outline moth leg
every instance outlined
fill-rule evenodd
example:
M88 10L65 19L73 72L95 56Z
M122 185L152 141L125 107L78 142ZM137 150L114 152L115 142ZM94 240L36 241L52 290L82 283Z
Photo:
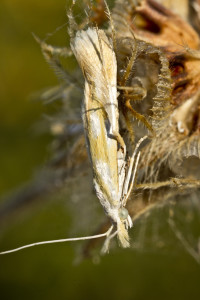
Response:
M123 92L122 97L126 99L127 98L128 98L132 99L136 101L140 101L144 99L145 98L147 94L146 89L141 86L135 85L133 86L117 86L118 90L122 90Z
M143 100L146 96L146 90L142 87L138 86L134 87L128 87L124 86L126 87L120 87L125 91L123 96L124 100L125 107L131 112L134 117L142 122L149 130L153 132L153 128L144 116L134 110L130 103L131 99L133 101L139 101ZM132 92L132 94L128 93L131 92Z
M127 99L125 102L126 109L127 107L131 113L136 119L140 121L152 132L153 132L153 129L151 125L143 115L139 113L134 110L130 103L131 99Z
M108 236L107 234L106 240L105 240L101 250L101 253L104 254L109 252L109 248L111 240L116 236L118 232L117 230L112 233L113 228L113 224L110 228L109 232L108 230Z
M126 124L126 129L128 130L130 137L130 142L133 147L134 147L135 138L135 134L132 122L131 122L130 118L127 113L124 115L124 116Z
M126 150L126 146L124 141L122 137L119 133L119 132L116 131L112 129L111 130L110 134L114 137L122 148L125 154Z
M142 122L149 130L153 132L153 128L152 127L145 117L134 110L130 103L130 101L139 101L143 100L146 96L146 89L142 88L144 87L136 86L126 86L122 86L117 88L120 90L124 90L123 97L124 100L123 101L126 108L131 112L134 117Z
M135 136L132 123L128 114L129 109L130 111L129 107L126 106L127 100L127 99L130 101L139 101L143 100L146 96L146 89L140 86L118 86L118 90L121 90L122 92L121 99L122 99L119 104L121 108L121 110L124 116L126 124L126 126L129 132L132 144L134 144L134 140ZM139 79L140 78L134 78L137 79L141 83ZM131 110L133 110L132 106L130 105L131 106Z

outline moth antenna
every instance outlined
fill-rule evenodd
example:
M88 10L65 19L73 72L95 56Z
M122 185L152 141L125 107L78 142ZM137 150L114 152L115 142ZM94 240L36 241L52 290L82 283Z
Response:
M110 232L112 228L111 229L112 225L105 233L96 235L82 237L72 238L62 239L46 241L38 242L30 244L25 245L11 250L0 252L0 255L3 255L15 252L20 251L24 249L36 246L48 244L52 244L59 243L75 241L85 240L101 238L102 237L109 236Z

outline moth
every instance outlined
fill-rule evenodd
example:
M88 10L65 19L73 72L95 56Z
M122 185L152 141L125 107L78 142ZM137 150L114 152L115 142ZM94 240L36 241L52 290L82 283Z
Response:
M132 221L126 208L125 207L132 188L139 159L140 153L137 154L137 149L143 138L136 147L131 157L127 157L126 148L124 141L119 132L119 115L117 95L117 62L112 42L106 35L104 31L96 28L88 28L87 30L78 31L71 42L71 47L82 70L85 80L85 85L84 98L82 106L82 112L87 146L93 170L93 181L95 190L98 198L106 213L112 221L113 225L111 228L109 238L108 236L107 241L116 234L122 247L129 247L129 241L128 228L132 228ZM108 247L108 243L105 243L105 252Z

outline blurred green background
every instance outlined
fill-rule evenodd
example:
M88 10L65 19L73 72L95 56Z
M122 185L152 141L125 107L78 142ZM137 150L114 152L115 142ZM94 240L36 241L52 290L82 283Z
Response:
M181 247L176 239L172 238L173 234L166 225L163 230L166 239L171 242L169 249L154 248L151 240L151 247L140 247L134 250L126 250L116 249L99 261L85 260L77 265L73 264L75 256L73 247L70 243L64 244L43 246L29 249L5 256L0 256L0 299L100 299L105 298L128 299L197 299L200 294L200 267L192 257ZM46 87L57 84L57 80L44 59L38 45L32 37L32 32L43 38L50 32L67 22L66 9L70 2L65 0L0 0L0 47L1 51L0 60L0 152L0 195L5 195L32 178L33 174L43 165L48 158L48 146L52 138L46 133L40 134L38 126L43 114L48 113L48 108L38 101L29 99L32 94ZM66 237L71 223L71 216L65 205L67 199L55 194L52 199L23 212L12 221L7 221L0 230L0 249L5 250L36 241ZM65 27L54 35L54 44L64 46L67 39L67 31ZM156 219L161 212L157 212L150 217ZM160 219L167 217L167 212L163 211ZM94 232L94 226L88 233ZM133 236L137 236L137 227ZM140 233L139 242L143 240ZM143 229L145 224L139 224Z

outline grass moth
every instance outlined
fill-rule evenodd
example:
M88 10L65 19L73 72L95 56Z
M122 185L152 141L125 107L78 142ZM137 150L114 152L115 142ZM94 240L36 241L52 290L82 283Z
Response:
M85 77L85 88L83 104L83 119L88 149L93 169L93 180L96 193L107 215L110 217L116 228L114 235L117 235L122 247L129 247L128 227L132 227L132 221L125 207L128 196L136 173L132 172L136 154L136 150L130 160L128 172L127 170L128 162L125 144L119 132L119 116L117 94L117 65L115 53L113 49L112 43L108 38L103 30L99 30L96 28L89 28L85 31L78 31L71 43L72 48ZM135 169L140 158L138 153L135 164Z

